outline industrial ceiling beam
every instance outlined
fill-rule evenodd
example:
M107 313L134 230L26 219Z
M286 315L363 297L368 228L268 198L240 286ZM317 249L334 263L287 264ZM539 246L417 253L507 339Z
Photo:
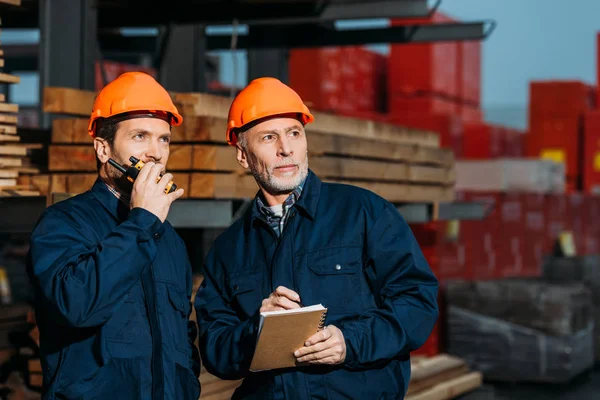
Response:
M122 27L142 27L178 24L230 25L235 18L241 24L261 26L261 25L321 23L330 21L348 19L397 18L422 18L432 14L443 0L438 0L434 6L429 8L426 0L384 0L362 1L353 0L347 1L340 0L320 1L290 1L286 2L276 1L251 2L224 0L171 0L170 7L149 7L147 0L107 1L97 0L98 28ZM6 8L3 12L2 19L3 28L35 28L39 26L38 3L34 1L24 3L23 7Z
M477 21L479 22L396 26L382 28L364 29L345 29L341 30L331 29L318 25L286 26L250 27L247 34L240 34L237 39L236 49L301 48L314 47L359 45L389 43L426 43L424 42L483 40L489 36L495 27L495 21ZM124 36L116 34L103 34L100 38L100 47L103 52L131 52L150 53L155 51L157 40L155 36ZM229 50L231 46L231 35L206 35L207 50Z

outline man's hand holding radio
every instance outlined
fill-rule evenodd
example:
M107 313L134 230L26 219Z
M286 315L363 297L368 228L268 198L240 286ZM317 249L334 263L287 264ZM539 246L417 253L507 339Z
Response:
M180 188L173 192L168 194L164 193L167 185L173 178L172 174L167 173L160 178L160 175L164 167L161 163L148 162L143 166L133 184L130 206L132 209L136 207L143 208L154 214L163 222L166 220L172 202L179 198L183 195L184 191Z

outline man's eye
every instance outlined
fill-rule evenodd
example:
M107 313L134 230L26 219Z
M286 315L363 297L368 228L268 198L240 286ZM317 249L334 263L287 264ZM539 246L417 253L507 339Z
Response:
M161 141L165 143L170 143L171 138L169 137L164 137L160 139L162 140Z
M134 138L139 139L143 139L145 135L142 133L138 133L140 134L136 134L134 137Z
M300 132L298 131L291 131L289 134L292 136L299 136L300 134Z
M263 138L263 140L272 140L274 137L274 135L265 135Z

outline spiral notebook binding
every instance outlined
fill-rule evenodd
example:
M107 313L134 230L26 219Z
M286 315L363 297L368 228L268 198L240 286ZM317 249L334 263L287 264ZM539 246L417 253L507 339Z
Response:
M324 310L322 313L320 321L318 328L318 331L320 331L324 329L326 316L327 316L327 310Z

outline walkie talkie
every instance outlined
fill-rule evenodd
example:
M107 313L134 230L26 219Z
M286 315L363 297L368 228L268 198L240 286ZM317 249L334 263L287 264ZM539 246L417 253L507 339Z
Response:
M118 170L124 174L129 181L133 183L137 177L140 171L143 167L146 164L132 155L129 160L131 161L132 165L128 168L123 167L123 166L115 161L111 158L107 161ZM165 188L165 193L169 193L173 192L177 189L177 185L173 181L169 181ZM159 177L157 181L161 179Z

